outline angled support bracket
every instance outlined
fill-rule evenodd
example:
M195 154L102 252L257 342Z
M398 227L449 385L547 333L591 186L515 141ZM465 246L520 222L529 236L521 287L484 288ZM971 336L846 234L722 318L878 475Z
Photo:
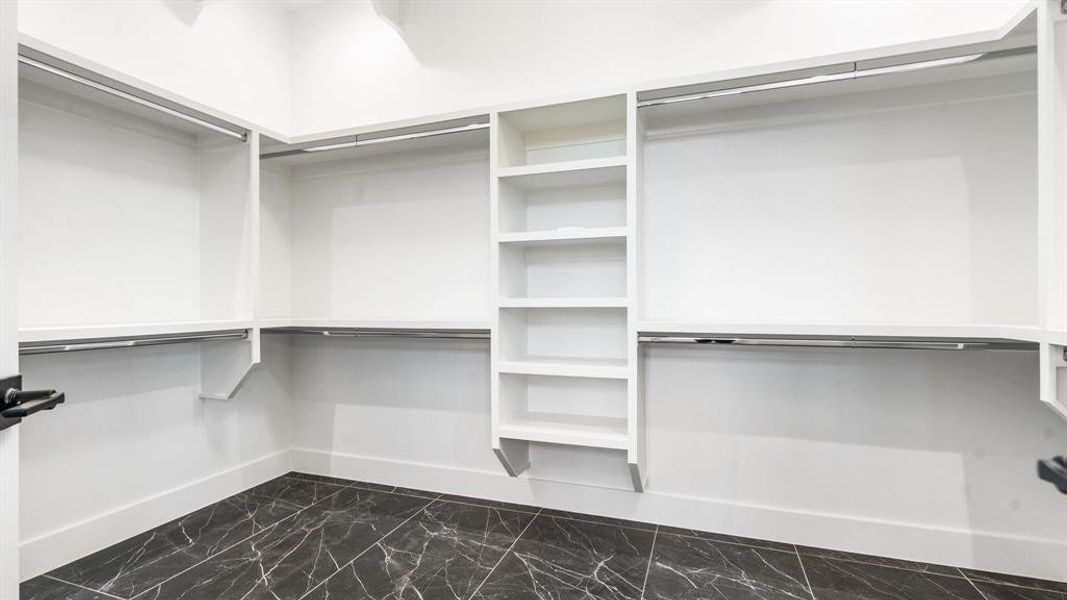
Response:
M204 400L232 400L247 382L252 374L261 363L261 349L260 345L261 335L259 328L248 329L248 339L212 343L201 346L201 391L198 396Z
M505 439L497 438L493 446L493 451L509 476L516 477L523 472L530 466L529 451L529 442L519 440Z
M1067 378L1063 377L1067 374L1067 347L1060 345L1043 342L1040 345L1040 399L1062 417L1067 420Z

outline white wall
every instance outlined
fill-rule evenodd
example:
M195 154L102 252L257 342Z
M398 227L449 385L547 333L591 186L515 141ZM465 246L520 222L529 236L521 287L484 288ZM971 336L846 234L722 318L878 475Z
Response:
M759 350L657 347L645 351L649 488L643 495L630 491L623 453L534 445L528 477L508 478L489 450L488 350L481 342L335 339L296 336L292 347L294 467L349 477L771 539L1052 578L1066 579L1067 525L1060 494L1034 476L1034 459L1063 451L1067 426L1036 400L1037 366L1034 353L849 350Z
M963 4L954 1L882 2L869 0L668 2L571 0L567 2L454 0L412 3L401 34L376 16L369 2L344 0L313 5L293 12L291 36L293 132L307 133L501 103L598 89L609 86L803 58L999 28L1022 6L1022 0L989 1Z
M180 344L141 348L23 357L22 370L26 389L56 388L68 394L62 409L43 414L21 425L22 579L27 579L257 484L289 470L288 449L291 442L288 343L284 337L263 336L263 365L233 401L204 401L197 397L202 379L199 344Z
M19 0L18 24L20 32L214 108L276 130L288 131L290 122L289 22L286 7L280 3L247 1L199 2L192 0Z

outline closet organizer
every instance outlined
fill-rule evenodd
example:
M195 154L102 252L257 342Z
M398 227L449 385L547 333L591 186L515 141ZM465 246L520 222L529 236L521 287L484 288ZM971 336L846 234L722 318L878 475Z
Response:
M492 425L484 437L506 471L516 477L529 467L540 444L566 445L616 454L636 491L646 486L641 347L648 344L687 344L696 352L722 353L739 346L889 348L905 351L1039 351L1042 400L1067 417L1066 177L1067 30L1057 2L1042 7L1004 39L881 55L866 54L613 90L601 95L533 102L293 139L215 113L27 40L21 49L22 273L21 352L46 353L183 342L203 344L203 398L230 399L259 361L260 334L355 338L488 340Z

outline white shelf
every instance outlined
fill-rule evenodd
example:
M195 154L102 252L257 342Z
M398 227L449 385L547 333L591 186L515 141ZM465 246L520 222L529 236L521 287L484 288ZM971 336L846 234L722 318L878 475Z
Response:
M220 320L206 321L189 321L127 324L107 324L97 325L19 328L19 342L40 342L150 336L236 330L256 327L256 322L249 320Z
M573 242L584 242L588 243L625 241L628 233L627 227L602 227L598 228L568 228L559 230L537 231L498 234L498 243L512 245L534 245Z
M596 158L497 168L497 176L502 180L508 180L522 178L538 178L537 187L556 187L566 185L577 185L583 183L603 183L617 180L627 163L627 156L612 156L614 157ZM576 180L572 177L560 178L558 182L554 176L562 176L570 174L580 174L588 172L589 181ZM621 176L625 177L623 172Z
M501 423L499 427L499 435L504 438L547 443L614 449L628 449L627 424L624 418L569 415L523 412Z
M673 320L644 320L637 325L640 332L732 335L787 335L880 337L1005 339L1025 341L1041 341L1043 334L1039 327L988 325L894 324L870 323L820 323L776 322L770 321L750 322L679 321Z
M444 330L487 330L491 327L488 319L482 320L473 319L469 320L437 319L418 320L412 319L340 319L318 318L289 318L287 319L272 319L263 321L263 327L296 327L319 328L381 329Z
M546 297L548 298L499 298L498 305L502 308L626 308L628 304L628 299L624 297L589 297L585 298L579 297L557 298Z
M501 360L498 367L499 373L527 375L594 378L605 379L626 379L628 375L626 359L591 359L547 357L528 357L521 360Z

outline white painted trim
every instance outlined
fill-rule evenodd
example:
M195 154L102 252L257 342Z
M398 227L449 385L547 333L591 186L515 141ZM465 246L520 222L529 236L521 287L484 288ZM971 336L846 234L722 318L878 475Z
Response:
M449 493L478 496L489 499L716 532L905 559L1018 574L1038 578L1067 581L1067 540L1012 536L994 532L930 526L923 524L799 510L776 506L745 504L722 499L687 496L658 492L652 487L643 493L530 478L524 474L512 479L501 471L467 469L298 448L291 449L294 470L349 479Z
M24 581L184 515L286 473L291 470L290 451L283 450L136 501L113 510L21 542L21 579Z

